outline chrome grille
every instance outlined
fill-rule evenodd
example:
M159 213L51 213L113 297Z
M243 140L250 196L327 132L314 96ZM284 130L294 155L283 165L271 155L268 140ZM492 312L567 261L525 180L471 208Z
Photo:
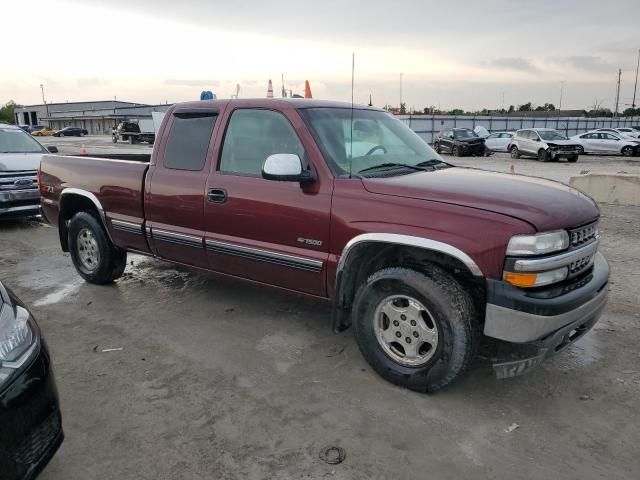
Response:
M580 246L589 242L596 238L598 234L597 221L589 225L575 229L569 231L571 244L573 248Z
M13 190L36 189L38 188L36 171L12 171L10 172L0 172L0 190Z

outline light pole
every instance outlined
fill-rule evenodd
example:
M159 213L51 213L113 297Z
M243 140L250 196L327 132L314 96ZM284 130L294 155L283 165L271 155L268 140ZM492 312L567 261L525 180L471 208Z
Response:
M636 106L635 102L636 98L636 94L638 79L638 72L640 65L640 48L638 51L638 58L637 62L636 75L635 82L633 99L632 104L632 108L634 108L634 110Z
M49 123L48 116L49 118L49 113L48 106L45 99L44 89L44 85L42 84L40 84L41 91L42 95L42 100L45 107L45 110L47 118L47 124Z
M399 107L400 111L402 109L403 95L402 86L403 88L402 82L403 84L403 74L401 71L400 76L400 102Z
M561 115L562 105L563 96L564 80L561 82L560 98L559 102L558 115L559 117Z

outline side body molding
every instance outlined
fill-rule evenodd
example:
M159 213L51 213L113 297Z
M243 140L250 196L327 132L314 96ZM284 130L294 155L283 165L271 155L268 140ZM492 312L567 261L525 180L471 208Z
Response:
M333 331L337 333L348 328L351 323L351 308L345 295L349 296L353 291L346 293L349 288L347 280L345 285L345 278L349 276L344 270L350 255L355 251L357 246L366 243L378 243L408 246L441 253L457 259L465 265L474 276L483 278L483 273L473 259L459 249L449 244L425 238L407 235L384 233L366 233L354 237L345 245L337 267L335 285L335 294L333 300L332 319Z
M359 235L351 239L344 248L338 264L337 272L340 273L344 266L350 252L355 246L364 242L370 242L389 243L416 247L439 252L449 255L463 262L474 276L483 276L482 272L476 263L465 253L457 248L445 243L420 237L399 234L381 233L368 233Z

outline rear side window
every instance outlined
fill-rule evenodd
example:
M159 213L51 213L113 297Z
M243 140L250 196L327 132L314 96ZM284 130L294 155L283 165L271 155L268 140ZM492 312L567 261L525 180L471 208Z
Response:
M187 114L175 115L171 130L168 137L164 155L164 167L170 169L196 171L202 170L205 164L207 152L211 139L213 129L217 115L196 113L194 114Z

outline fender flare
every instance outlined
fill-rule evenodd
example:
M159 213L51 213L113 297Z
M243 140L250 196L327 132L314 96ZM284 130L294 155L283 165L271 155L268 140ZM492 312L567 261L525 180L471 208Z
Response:
M104 229L109 239L109 240L113 242L111 235L107 226L106 214L104 209L101 203L97 197L92 193L86 190L75 188L66 188L62 190L60 195L58 204L59 210L59 216L62 211L63 202L66 195L76 195L84 197L90 200L94 205L98 213Z
M336 271L335 288L333 301L332 322L333 331L337 333L347 328L349 324L348 318L350 314L350 309L343 307L342 302L344 270L350 255L358 245L365 243L380 243L414 247L440 253L456 259L466 266L469 271L474 277L483 278L484 276L480 268L472 258L460 249L449 244L426 238L401 234L383 233L367 233L355 236L344 246Z

